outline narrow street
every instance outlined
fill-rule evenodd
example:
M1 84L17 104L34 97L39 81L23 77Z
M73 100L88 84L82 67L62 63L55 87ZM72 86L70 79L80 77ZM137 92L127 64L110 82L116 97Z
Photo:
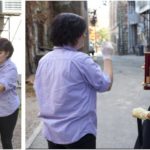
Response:
M150 94L149 91L144 91L142 85L143 80L144 76L144 71L140 68L144 63L144 56L113 56L114 77L114 81L113 86L111 91L101 94L97 93L97 107L98 121L97 148L133 148L137 135L137 124L136 119L132 117L132 108L139 107L148 108L149 104L149 98ZM47 148L47 144L42 136L40 131L39 133L36 132L37 135L35 137L29 148ZM96 61L101 63L102 62L100 57L95 57ZM34 126L33 131L38 127ZM36 106L37 105L35 100L34 102ZM30 107L29 103L27 107ZM32 118L36 117L38 116L33 116Z

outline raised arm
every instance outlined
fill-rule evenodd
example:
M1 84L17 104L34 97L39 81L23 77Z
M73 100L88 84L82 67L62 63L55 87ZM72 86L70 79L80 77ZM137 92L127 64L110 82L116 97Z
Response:
M113 81L113 70L112 61L113 49L114 51L112 44L109 42L107 42L103 44L102 48L102 52L104 63L104 71L109 77L111 81L111 82L109 90L111 89Z

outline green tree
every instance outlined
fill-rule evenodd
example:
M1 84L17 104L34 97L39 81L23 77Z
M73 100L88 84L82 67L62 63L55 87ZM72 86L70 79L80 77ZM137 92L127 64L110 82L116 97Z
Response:
M103 29L99 29L97 32L97 34L99 37L97 40L97 41L100 45L101 43L110 39L109 34L109 30L106 28L101 28Z

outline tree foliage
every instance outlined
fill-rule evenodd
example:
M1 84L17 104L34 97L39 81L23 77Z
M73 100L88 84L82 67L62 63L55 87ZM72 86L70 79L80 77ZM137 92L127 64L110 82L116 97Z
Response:
M109 38L109 30L106 28L101 28L103 29L99 29L97 32L97 33L99 36L98 42L99 41L101 44L104 40L105 41L109 40L110 36Z

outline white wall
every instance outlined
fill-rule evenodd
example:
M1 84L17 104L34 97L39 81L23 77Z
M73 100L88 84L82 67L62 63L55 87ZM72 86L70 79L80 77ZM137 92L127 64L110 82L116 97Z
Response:
M1 35L1 37L4 37L8 39L11 41L14 47L14 52L12 57L11 60L16 64L19 75L20 73L21 75L24 71L25 57L25 40L24 25L24 21L22 15L20 16L11 16L10 19L10 39L9 38L9 32L7 31L3 31ZM8 21L4 29L5 30L9 30L9 26Z

